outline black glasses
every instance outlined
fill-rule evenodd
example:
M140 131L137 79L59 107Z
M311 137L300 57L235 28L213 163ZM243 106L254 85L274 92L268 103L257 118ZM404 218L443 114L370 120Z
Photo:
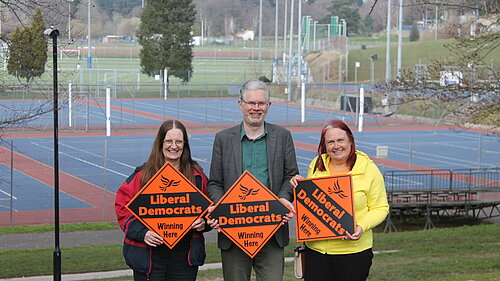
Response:
M269 104L269 102L248 102L243 99L239 99L243 102L249 106L252 107L258 106L260 108L266 108Z

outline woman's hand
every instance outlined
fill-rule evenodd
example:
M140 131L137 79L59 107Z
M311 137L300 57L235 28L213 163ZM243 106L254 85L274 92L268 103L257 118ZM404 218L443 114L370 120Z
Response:
M193 222L192 227L194 229L198 231L203 231L205 228L205 224L206 226L205 220L202 218L201 218L197 219L197 220Z
M344 236L343 235L342 240L359 240L363 233L363 230L361 226L357 225L356 227L356 231L352 234L346 231L346 236Z
M290 183L295 189L298 185L298 184L297 180L302 179L304 178L301 175L297 174L295 176L290 179Z
M149 230L148 230L145 235L144 238L144 243L152 247L156 247L162 244L163 242L163 238L159 235L156 233Z

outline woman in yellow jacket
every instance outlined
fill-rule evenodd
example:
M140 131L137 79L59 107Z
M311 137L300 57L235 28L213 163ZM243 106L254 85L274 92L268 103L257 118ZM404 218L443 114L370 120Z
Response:
M352 183L354 196L353 200L355 212L356 226L354 233L348 233L340 239L335 239L306 242L305 263L305 281L342 280L351 281L367 279L372 262L373 255L372 248L372 229L383 221L388 213L389 209L383 177L379 170L372 160L364 153L355 149L355 142L352 132L344 122L339 120L331 120L323 127L318 148L318 156L314 158L309 166L307 178L343 175L348 174L352 175ZM291 180L291 184L296 188L298 179L304 178L297 174Z

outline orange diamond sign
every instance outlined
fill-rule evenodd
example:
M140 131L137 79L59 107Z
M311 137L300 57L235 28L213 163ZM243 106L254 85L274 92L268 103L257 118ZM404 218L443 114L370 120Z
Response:
M249 172L245 171L215 206L211 213L208 215L210 219L217 219L219 223L219 229L223 233L239 247L249 256L253 258L274 234L280 227L284 215L288 214L291 210L280 201L278 197Z
M352 188L350 175L344 175L342 176L337 176L298 180L298 185L295 189L295 204L297 221L296 226L296 238L298 242L340 238L345 235L345 232L354 233L355 225Z
M204 215L208 207L212 205L211 200L204 194L171 164L167 162L133 198L126 206L128 210L150 230L157 233L164 239L164 243L170 248L173 248L191 228L193 222Z

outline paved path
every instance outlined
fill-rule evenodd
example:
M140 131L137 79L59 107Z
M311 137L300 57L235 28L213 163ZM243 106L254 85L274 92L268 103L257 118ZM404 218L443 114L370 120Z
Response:
M122 244L124 235L122 231L118 229L114 230L81 231L71 232L60 232L60 248L80 246ZM30 249L53 248L55 247L55 240L53 232L45 232L41 233L11 234L0 235L0 250L21 249ZM216 242L217 232L214 230L204 233L206 242ZM291 220L289 224L291 238L295 238L295 220Z

